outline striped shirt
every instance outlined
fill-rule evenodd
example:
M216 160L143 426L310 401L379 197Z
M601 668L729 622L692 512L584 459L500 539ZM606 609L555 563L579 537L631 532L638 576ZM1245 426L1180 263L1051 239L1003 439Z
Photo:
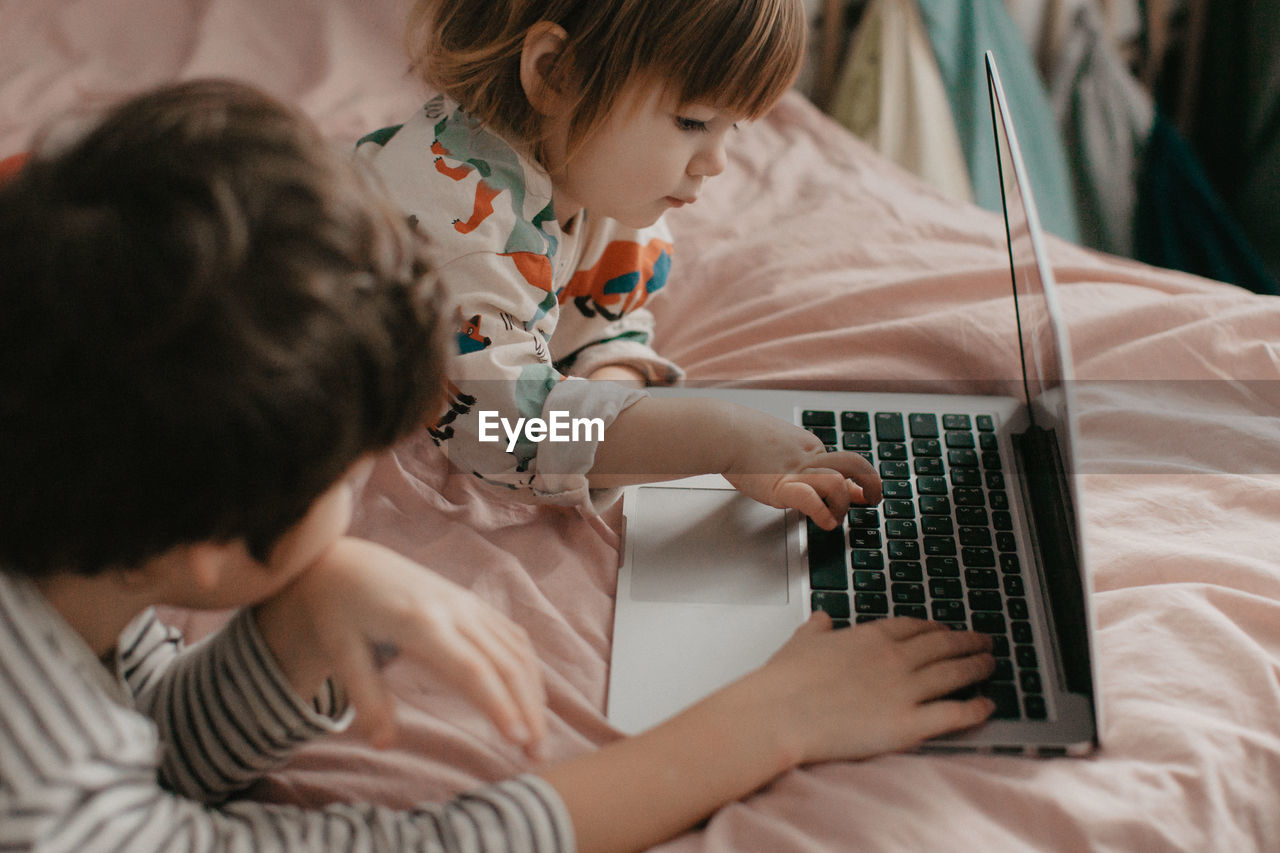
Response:
M343 697L330 688L309 705L294 694L271 656L248 611L241 611L223 630L189 647L149 609L129 625L118 643L116 673L110 672L29 581L0 572L0 851L299 850L336 851L572 851L573 830L558 794L542 780L528 774L471 792L450 801L399 812L372 805L335 804L317 811L245 801L224 802L228 796L283 762L302 742L344 728L353 716Z

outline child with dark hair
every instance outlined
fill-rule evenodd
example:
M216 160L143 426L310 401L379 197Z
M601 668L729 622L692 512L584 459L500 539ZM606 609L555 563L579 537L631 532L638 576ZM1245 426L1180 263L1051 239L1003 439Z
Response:
M985 719L990 700L950 698L994 669L986 638L915 620L893 619L837 631L818 613L764 666L647 733L441 803L399 810L338 803L311 811L229 798L314 738L354 722L378 745L394 736L394 716L379 664L394 653L417 658L483 708L504 736L535 754L546 727L541 674L526 633L479 598L380 546L345 536L358 483L379 452L439 410L445 393L435 302L421 284L427 271L418 234L303 118L251 89L222 81L170 86L125 102L72 141L45 140L0 192L0 541L0 848L55 850L632 850L662 841L797 764L891 751ZM224 629L190 648L155 616L156 605L238 610Z

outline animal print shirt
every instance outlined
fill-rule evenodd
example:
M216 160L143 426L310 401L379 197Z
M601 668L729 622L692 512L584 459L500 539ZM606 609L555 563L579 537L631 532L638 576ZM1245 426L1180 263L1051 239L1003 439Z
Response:
M446 449L454 464L525 499L572 505L602 498L589 492L585 475L593 465L596 438L620 411L644 396L640 390L608 382L589 382L582 379L601 366L620 363L639 370L650 384L670 384L682 378L680 368L651 349L653 319L645 304L665 285L671 261L671 239L663 222L641 231L582 211L567 232L559 226L552 204L552 183L544 170L502 138L479 125L450 100L437 95L404 124L372 133L358 142L357 153L371 160L395 200L427 234L449 321L456 324L456 355L449 364L450 410L429 426L434 441ZM520 428L520 419L540 419L553 428L559 417L559 436Z

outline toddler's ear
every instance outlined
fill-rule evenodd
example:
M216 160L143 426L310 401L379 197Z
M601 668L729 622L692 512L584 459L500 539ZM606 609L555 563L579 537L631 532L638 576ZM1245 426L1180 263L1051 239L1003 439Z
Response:
M567 42L567 34L563 28L551 21L539 21L526 32L521 56L520 75L522 87L530 103L536 111L544 115L550 115L563 111L567 101L567 94L563 90L563 72L557 66Z

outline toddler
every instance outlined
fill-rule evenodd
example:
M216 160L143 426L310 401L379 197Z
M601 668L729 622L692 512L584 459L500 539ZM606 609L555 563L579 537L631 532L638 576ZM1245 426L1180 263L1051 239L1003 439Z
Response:
M824 453L821 443L797 427L727 403L653 398L635 386L677 382L682 371L651 348L654 321L646 305L667 283L672 257L671 238L661 218L667 210L696 202L706 181L724 171L726 147L738 123L762 116L791 84L803 59L805 26L802 0L500 0L482 4L461 0L418 0L411 13L408 40L413 66L437 94L404 124L367 135L356 149L375 164L396 200L431 237L431 250L444 290L445 321L457 330L449 367L450 407L429 429L456 465L525 499L582 505L594 489L703 473L723 473L738 489L773 506L798 508L830 530L852 501L876 502L881 492L878 474L855 452ZM603 441L555 441L512 428L510 441L495 425L552 420L555 414L602 426ZM618 383L585 383L584 378L623 380Z

